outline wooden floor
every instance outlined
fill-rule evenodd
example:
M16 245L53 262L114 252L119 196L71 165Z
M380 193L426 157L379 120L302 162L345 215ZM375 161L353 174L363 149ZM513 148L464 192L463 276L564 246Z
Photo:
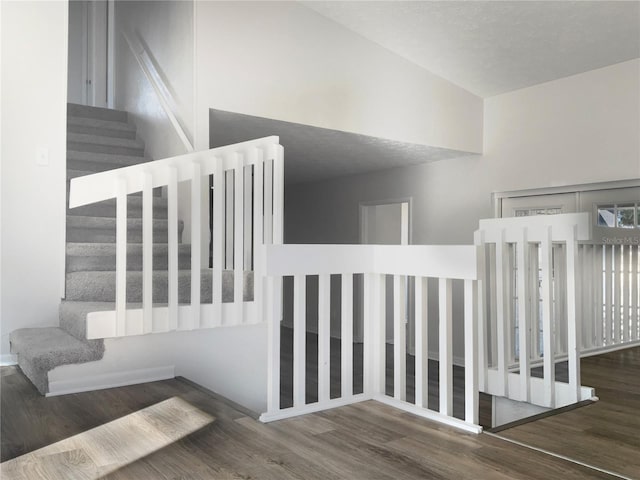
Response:
M581 362L582 384L595 388L599 401L589 405L499 432L499 436L520 442L583 462L587 464L631 478L640 479L640 347L637 347L592 357L583 358Z
M281 409L293 406L293 332L291 328L283 327L281 331L280 382L281 388L280 403ZM318 402L318 335L307 331L306 340L305 398L307 404ZM338 398L341 392L341 340L337 338L330 338L330 398ZM463 367L453 365L453 416L459 419L464 419L464 398L465 380ZM439 408L439 361L429 360L427 373L428 377L428 407L436 412ZM355 395L363 392L363 343L353 342L353 391ZM415 356L406 354L406 402L415 403ZM385 390L387 395L394 396L394 353L392 344L386 344L385 362L386 368ZM491 428L491 403L490 396L481 394L480 403L480 425Z
M487 435L466 434L371 401L270 424L262 424L229 404L179 379L100 391L49 398L42 397L16 367L2 367L1 454L3 462L0 475L3 480L143 479L272 479L276 480L297 479L503 479L603 479L615 477ZM625 433L616 433L616 440Z

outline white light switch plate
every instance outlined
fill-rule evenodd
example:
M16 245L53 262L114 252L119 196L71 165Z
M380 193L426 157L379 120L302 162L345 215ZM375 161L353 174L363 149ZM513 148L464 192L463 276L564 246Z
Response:
M48 148L44 147L41 147L37 149L36 165L41 166L48 166L49 164L49 152Z

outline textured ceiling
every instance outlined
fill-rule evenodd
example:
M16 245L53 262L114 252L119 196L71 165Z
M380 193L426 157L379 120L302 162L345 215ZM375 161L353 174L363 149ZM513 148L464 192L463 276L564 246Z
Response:
M285 151L285 180L287 184L301 183L403 166L419 164L451 158L472 155L466 152L406 143L328 129L217 110L211 109L210 114L210 148L272 135L278 135Z
M313 1L303 3L324 16L335 21L420 66L481 97L487 97L640 57L640 2L633 1L365 1Z

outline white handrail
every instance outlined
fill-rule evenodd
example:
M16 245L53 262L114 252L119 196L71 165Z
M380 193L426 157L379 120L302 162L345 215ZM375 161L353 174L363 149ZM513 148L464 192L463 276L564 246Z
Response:
M260 139L121 168L72 179L70 189L70 208L116 198L116 265L115 310L88 314L88 338L100 338L261 322L261 299L259 271L254 271L253 302L244 302L245 272L253 270L251 262L258 266L264 265L262 244L281 243L282 234L283 182L283 150L276 135ZM166 306L156 305L153 269L154 224L152 202L153 188L166 187L168 210L167 228L168 261ZM180 202L187 200L181 209L191 211L191 237L195 240L191 249L190 302L183 297L187 294L180 288L178 211ZM214 179L213 238L213 269L209 273L201 272L201 250L199 242L204 226L201 221L202 208L209 208L208 198L201 197L212 174ZM141 299L127 298L127 246L129 242L142 242L143 257ZM233 301L223 306L223 239L227 240L229 248L236 252L232 268L234 277ZM127 195L142 191L143 208L142 219L131 223L127 217ZM142 239L128 240L132 224L142 225ZM179 200L178 186L180 182L189 183L192 194ZM235 220L226 236L225 210L231 214ZM211 302L202 303L200 296L201 285ZM244 231L255 232L253 242L251 235L243 235ZM205 288L202 280L212 284ZM227 181L232 175L236 181ZM137 301L143 305L131 305ZM231 203L224 208L230 197Z
M194 148L192 143L189 139L186 129L178 111L177 105L169 89L165 84L162 77L151 56L135 33L131 34L122 28L121 33L130 49L140 68L154 90L159 100L160 104L181 141L187 152L193 152Z
M69 206L73 208L117 197L114 187L115 180L123 177L127 178L125 194L129 194L142 191L144 184L144 173L150 172L154 173L152 180L151 188L168 185L168 179L167 172L169 167L176 167L179 182L191 179L191 164L196 161L201 163L201 175L210 175L215 173L217 162L222 162L223 169L229 169L234 166L230 154L239 151L250 152L253 148L268 149L279 143L279 137L271 136L236 144L219 147L204 151L190 153L186 154L93 174L71 179ZM252 164L249 159L246 164Z

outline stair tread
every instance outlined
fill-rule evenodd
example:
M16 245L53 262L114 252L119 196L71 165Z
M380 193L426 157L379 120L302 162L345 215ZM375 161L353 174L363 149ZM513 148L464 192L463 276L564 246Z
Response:
M138 206L142 207L143 202L143 198L141 195L137 195L129 194L127 197L127 201L129 206ZM167 199L163 197L159 196L152 196L152 202L154 207L162 207L167 208ZM98 202L95 202L95 204L99 203L104 205L111 204L116 205L116 198L109 198L111 199L102 200ZM81 207L76 207L68 211L73 212L77 208ZM91 216L89 215L82 215L85 216ZM87 205L93 205L92 203Z
M70 242L66 244L66 252L68 256L111 256L115 255L116 247L114 243L90 243ZM142 253L142 243L129 243L127 246L127 253ZM159 253L168 252L168 244L164 243L157 243L153 245L153 253ZM178 250L179 254L190 253L191 249L191 244L178 244Z
M115 277L115 271L87 271L69 272L66 274L67 278L80 276L86 278L94 277L94 279L105 278L110 279ZM179 277L188 277L190 280L191 274L191 269L182 269L177 271ZM212 276L212 269L202 268L201 271L201 275L203 278ZM168 271L164 270L160 270L152 272L155 277L165 277L168 275ZM143 273L140 271L127 271L127 277L142 277ZM223 278L232 278L227 276L234 274L234 270L226 269L222 271L223 275ZM252 271L248 270L244 270L244 275L251 275Z
M106 119L118 121L128 121L128 113L125 111L118 110L101 107L97 107L77 104L71 103L67 103L67 115L75 117L82 117Z
M67 138L67 149L72 151L105 154L117 154L131 156L139 156L144 157L144 148L139 146L129 147L131 146L109 145L94 143L87 143L83 141L75 141L71 138Z
M116 297L116 270L86 270L68 272L65 279L66 291L66 299L74 301L87 301L114 302ZM143 273L139 270L129 270L126 275L127 298L129 302L142 302L143 284ZM168 270L154 270L152 274L152 294L154 302L166 302L168 297ZM190 301L191 280L192 272L188 269L178 270L177 278L178 302L186 303ZM233 302L235 298L234 271L225 269L222 273L221 291L223 303ZM200 277L201 303L211 303L212 289L212 270L202 268ZM253 271L244 271L242 282L242 297L244 301L253 301Z
M136 126L128 122L99 119L88 117L67 116L67 127L82 126L97 128L103 128L107 130L117 130L131 132L136 132Z
M74 215L67 215L67 227L74 228L114 229L116 226L116 218L110 217L98 217ZM136 227L141 227L143 222L142 218L127 218L127 224L129 228ZM153 221L154 227L168 227L168 220L154 218ZM182 229L184 225L184 221L178 219L178 230Z
M26 328L13 331L10 335L12 351L22 357L35 363L37 368L43 370L49 370L61 365L73 363L82 363L102 359L103 349L99 347L101 342L82 341L59 327L44 327L42 328Z
M106 136L97 134L79 133L68 132L67 137L67 142L82 143L105 146L124 147L139 149L144 149L144 145L140 140Z

